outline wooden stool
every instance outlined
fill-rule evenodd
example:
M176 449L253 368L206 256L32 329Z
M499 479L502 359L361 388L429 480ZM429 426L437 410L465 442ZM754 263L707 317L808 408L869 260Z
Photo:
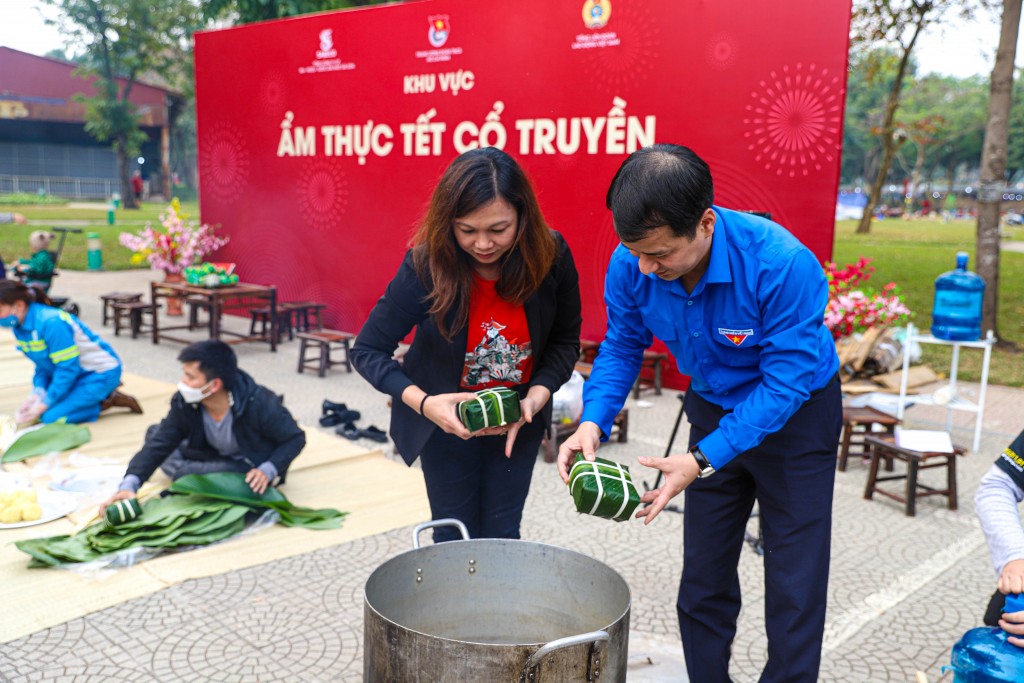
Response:
M598 353L601 342L586 340L580 340L580 355L579 360L583 362L592 364Z
M842 437L838 457L837 469L845 472L847 465L847 460L853 446L858 448L857 453L867 456L870 450L865 441L865 437L874 433L893 435L895 426L902 422L898 418L868 406L862 407L843 407ZM886 458L886 470L893 471L893 462L891 458ZM872 426L876 424L881 425L885 428L884 432L874 432Z
M331 330L319 330L311 332L299 332L295 334L300 340L298 367L298 373L303 373L304 369L317 369L319 377L324 377L327 370L334 365L345 364L347 372L351 373L352 369L349 357L350 343L355 335ZM344 350L344 360L332 360L331 355L331 350ZM307 350L314 348L319 349L319 356L307 358Z
M866 436L864 441L871 449L871 463L869 475L865 489L864 498L870 500L875 492L904 504L906 516L915 516L917 498L935 495L947 496L948 508L955 511L958 507L956 472L956 456L964 454L964 449L954 446L954 453L921 452L896 446L894 437L884 437ZM947 471L947 483L945 489L937 489L918 482L918 471L937 467L945 467ZM905 463L907 468L906 474L879 477L878 472L880 460L886 456ZM882 481L906 480L905 492L903 496L879 488L877 484Z
M132 302L141 301L142 293L124 292L110 292L100 296L102 303L102 325L106 326L113 317L113 311L112 307L113 303Z
M310 301L299 301L295 302L284 302L278 304L278 310L288 310L294 317L294 330L299 331L308 332L322 329L323 325L322 320L322 311L327 308L326 304ZM313 321L315 317L315 325Z
M550 463L555 462L558 442L574 433L579 426L579 420L570 423L558 424L552 423L551 428L552 438L542 438L541 446L545 455L545 462ZM615 417L609 439L614 436L619 443L628 443L629 409L624 407Z
M126 302L116 302L112 303L114 329L115 336L119 336L122 326L130 329L132 338L136 339L142 331L144 313L155 317L157 305L140 301L128 301Z
M668 356L668 353L645 350L639 373L633 387L633 399L638 399L643 390L653 389L656 395L661 395L663 365Z
M258 336L264 340L269 341L270 311L269 306L250 309L251 320L249 333L250 337ZM280 305L277 308L277 343L281 342L286 333L290 340L294 339L294 333L292 323L292 311ZM255 330L259 324L259 333Z

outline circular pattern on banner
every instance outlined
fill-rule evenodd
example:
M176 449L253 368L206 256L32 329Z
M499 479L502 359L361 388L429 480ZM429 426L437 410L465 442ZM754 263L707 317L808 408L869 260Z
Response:
M201 135L199 149L200 173L203 177L203 191L211 194L214 198L229 202L237 198L246 187L250 171L250 153L246 139L239 129L227 123L216 123L208 134Z
M747 113L743 121L748 149L764 170L792 178L822 170L822 165L835 163L841 132L841 115L844 92L840 76L813 64L806 66L798 63L770 73L769 77L760 81L758 89L751 93L752 103L745 107Z
M708 65L717 70L725 70L734 65L738 58L740 45L736 37L730 33L720 33L711 37L705 48L705 58Z
M613 32L620 41L618 45L586 50L586 63L592 85L617 96L622 88L641 84L647 80L658 56L660 28L650 11L640 3L616 5L614 21L610 21L601 31Z
M782 204L778 200L775 193L771 192L759 181L757 176L722 159L708 156L704 158L710 167L714 183L716 205L742 211L766 211L771 213L772 220L783 225L789 224Z
M297 239L292 229L283 221L267 221L241 222L232 232L240 237L231 240L229 257L239 265L237 270L242 281L271 284L277 287L277 301L294 300L293 294L302 290L306 283L307 273L303 270L312 260L303 248L301 239Z
M288 96L287 77L282 69L273 69L265 73L258 87L258 99L262 108L266 114L273 116L282 116L285 109Z
M298 186L298 204L303 217L310 228L317 231L328 231L337 228L348 210L348 181L337 160L312 160L302 168Z
M351 333L358 332L369 313L369 309L362 308L359 302L346 288L333 285L331 275L317 275L310 273L308 280L302 289L290 298L298 300L309 300L323 303L327 306L323 313L325 327ZM384 293L382 285L380 293Z

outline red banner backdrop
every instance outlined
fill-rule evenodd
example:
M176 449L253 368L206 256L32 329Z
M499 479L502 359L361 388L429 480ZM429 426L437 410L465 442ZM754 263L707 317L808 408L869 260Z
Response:
M603 197L616 168L631 151L657 141L689 145L709 162L716 184L716 203L729 208L769 212L824 260L831 257L845 90L850 2L717 0L709 3L666 0L522 0L513 4L469 0L429 0L262 23L196 34L195 57L202 220L219 225L232 239L217 260L236 261L242 280L276 284L283 300L315 300L327 303L327 325L356 332L395 271L441 170L459 153L480 144L501 147L518 159L534 182L546 217L568 240L581 273L585 338L600 340L604 335L603 278L608 259L617 242Z

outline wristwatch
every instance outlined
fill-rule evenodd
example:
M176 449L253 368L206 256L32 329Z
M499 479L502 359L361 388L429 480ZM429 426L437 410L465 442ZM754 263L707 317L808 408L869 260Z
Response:
M698 444L694 444L689 450L696 462L699 468L698 478L704 478L713 474L716 471L707 458L700 449Z

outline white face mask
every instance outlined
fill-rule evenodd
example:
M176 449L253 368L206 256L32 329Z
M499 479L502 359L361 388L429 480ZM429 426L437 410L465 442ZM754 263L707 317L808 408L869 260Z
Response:
M195 388L188 385L183 382L178 382L177 389L186 403L192 404L200 402L208 396L205 392L212 382L212 380L200 388Z

